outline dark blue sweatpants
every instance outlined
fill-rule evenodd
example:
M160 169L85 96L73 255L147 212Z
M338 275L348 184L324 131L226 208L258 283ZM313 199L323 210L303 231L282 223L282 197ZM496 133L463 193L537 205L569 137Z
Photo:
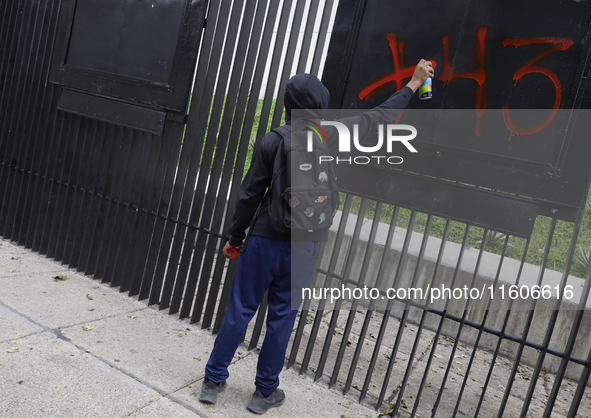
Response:
M248 324L254 315L266 290L269 289L268 300L267 329L257 366L256 388L263 393L269 393L279 385L279 374L283 368L286 350L301 300L301 288L309 287L315 265L315 260L318 244L314 242L296 242L252 236L239 260L230 293L228 305L222 325L216 339L212 353L206 367L205 377L217 383L225 380L229 377L228 368ZM292 278L292 263L294 267Z

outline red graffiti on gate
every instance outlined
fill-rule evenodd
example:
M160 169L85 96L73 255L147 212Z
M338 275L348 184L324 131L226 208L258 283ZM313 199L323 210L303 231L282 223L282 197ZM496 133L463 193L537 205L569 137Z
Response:
M510 46L519 47L532 44L550 44L554 46L537 55L516 71L513 77L515 84L525 75L533 73L539 73L548 77L553 83L555 91L555 100L553 109L544 121L535 127L527 128L519 128L511 119L508 105L504 105L502 111L505 124L511 132L511 136L535 134L547 128L555 117L562 101L562 87L560 81L555 73L546 68L532 65L549 54L556 51L567 51L575 42L569 38L551 38L539 37L537 38L516 38L506 39L502 41L503 46ZM485 25L476 31L474 62L474 69L470 71L456 72L451 61L449 52L450 36L446 35L442 37L443 56L443 72L437 76L438 80L443 81L443 89L448 84L463 79L468 79L476 82L475 97L475 105L476 117L475 132L476 136L481 136L481 120L488 108L486 58L486 40L488 29ZM393 71L375 80L360 91L359 98L363 100L368 100L387 85L394 82L398 91L403 88L405 80L411 78L414 72L415 66L404 66L404 42L397 40L396 34L391 33L386 35L392 55L393 63ZM436 62L431 60L435 69Z
M518 38L504 39L502 42L503 46L513 45L516 48L521 46L533 44L554 44L555 46L550 48L534 57L515 72L513 79L516 85L518 80L527 74L538 73L545 75L552 81L555 91L555 101L552 110L545 120L538 125L530 128L520 128L515 125L511 119L508 105L504 105L502 110L505 123L511 132L510 138L514 135L528 135L537 133L543 131L551 124L557 113L562 100L562 87L560 81L555 73L546 68L532 65L550 53L557 51L564 51L570 48L575 42L569 38Z
M475 63L474 70L466 72L455 72L450 60L449 45L449 35L443 36L442 40L444 56L444 72L437 77L439 80L444 82L444 89L447 83L455 82L460 79L471 79L477 82L475 97L476 120L475 133L477 136L481 136L481 119L484 115L488 107L488 103L486 85L487 76L485 68L486 47L485 42L488 29L484 26L477 30L475 48Z

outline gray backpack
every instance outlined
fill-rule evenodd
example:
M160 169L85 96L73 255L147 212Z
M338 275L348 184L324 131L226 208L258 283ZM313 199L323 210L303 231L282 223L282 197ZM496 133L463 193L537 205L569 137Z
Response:
M330 156L327 143L316 135L313 136L313 151L308 153L308 136L304 137L305 132L299 132L292 137L291 127L285 125L272 130L280 135L282 139L278 147L274 162L272 180L268 191L269 197L268 209L272 227L278 232L287 234L293 231L302 231L313 232L329 229L332 223L334 214L339 206L339 196L334 168L331 162L318 163L321 156Z

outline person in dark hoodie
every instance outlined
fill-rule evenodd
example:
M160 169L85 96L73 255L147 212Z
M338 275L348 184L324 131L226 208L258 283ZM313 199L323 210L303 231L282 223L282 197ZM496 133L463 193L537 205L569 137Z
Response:
M290 234L282 234L272 229L268 213L268 201L265 194L271 182L275 155L282 139L281 134L271 131L262 138L260 145L240 188L232 224L229 230L228 241L222 252L228 258L230 248L240 249L259 207L261 208L250 233L248 244L240 257L230 292L227 310L205 370L205 377L200 398L200 402L216 404L218 393L225 389L229 366L248 324L256 312L264 294L268 290L267 330L259 356L255 383L256 389L247 408L254 413L263 414L270 408L283 405L285 393L279 387L279 375L283 367L287 347L297 314L296 308L302 301L293 301L294 294L301 296L301 292L292 292L293 284L301 288L309 287L314 270L318 242L328 241L328 230L307 233L304 241ZM299 74L291 78L286 87L285 95L286 123L291 127L291 113L293 109L326 109L329 103L330 93L315 75ZM374 129L383 117L381 110L390 109L404 109L418 88L434 72L429 61L421 60L417 66L410 83L379 106L355 118L348 118L347 124L360 123L368 129ZM337 155L338 150L329 149L332 155ZM292 264L299 267L292 271Z

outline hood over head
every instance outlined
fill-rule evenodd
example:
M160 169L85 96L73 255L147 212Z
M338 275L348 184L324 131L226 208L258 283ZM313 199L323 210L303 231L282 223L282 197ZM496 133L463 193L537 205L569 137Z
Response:
M284 101L286 112L286 123L291 125L291 115L292 109L327 109L330 98L330 94L328 90L317 77L309 74L302 73L294 76L290 79L286 87Z

